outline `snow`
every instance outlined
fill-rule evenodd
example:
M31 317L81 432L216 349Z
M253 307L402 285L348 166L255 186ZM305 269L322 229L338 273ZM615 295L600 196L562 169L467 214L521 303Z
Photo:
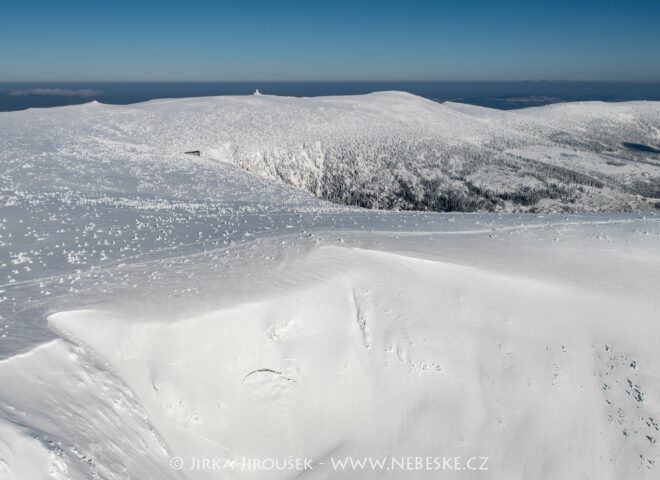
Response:
M328 149L367 145L380 135L398 134L417 149L419 137L482 148L495 137L518 139L501 151L567 167L569 144L552 141L546 132L562 129L589 139L599 138L601 124L611 139L651 144L658 108L648 103L556 105L507 113L456 104L440 105L402 93L389 92L360 97L304 99L258 96L155 101L124 107L97 104L0 114L1 180L0 237L0 479L173 478L453 478L657 478L660 407L659 337L660 225L654 212L596 214L444 213L365 210L321 200L305 190L335 164ZM331 461L347 457L488 457L488 471L337 470ZM310 459L313 469L262 472L234 469L190 470L192 458L235 460L275 458ZM655 175L652 152L647 162L629 161L621 172L606 164L622 182ZM603 152L579 150L576 170L600 170ZM623 197L613 190L596 194L589 204L605 211ZM367 154L355 166L379 174L379 165ZM540 199L539 208L552 210L560 199ZM172 469L173 458L184 461L184 470ZM199 148L201 157L182 154ZM240 158L262 159L244 165ZM301 148L289 158L293 143Z

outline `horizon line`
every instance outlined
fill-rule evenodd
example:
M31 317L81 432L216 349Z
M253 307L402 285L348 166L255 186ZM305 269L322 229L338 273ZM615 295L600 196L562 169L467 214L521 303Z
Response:
M595 80L581 79L577 80L565 79L558 80L538 79L504 80L493 79L491 80L453 80L441 79L435 80L387 79L376 79L372 80L364 79L354 80L350 79L342 80L324 80L320 79L310 80L269 80L265 79L253 80L186 80L182 79L164 80L73 80L4 80L0 79L0 84L17 83L21 83L25 84L32 83L140 83L257 83L261 82L266 83L600 83L604 84L613 83L644 84L651 84L660 83L660 79L646 80Z

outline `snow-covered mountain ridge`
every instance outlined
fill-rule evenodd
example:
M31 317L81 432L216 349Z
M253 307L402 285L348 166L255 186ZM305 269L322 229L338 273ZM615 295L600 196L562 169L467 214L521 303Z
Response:
M149 151L156 155L174 155L198 149L206 158L229 162L264 177L279 180L335 202L371 208L447 211L565 211L576 212L653 210L660 201L660 102L603 103L599 102L569 103L511 111L502 111L449 102L441 104L400 92L384 92L361 96L304 98L266 96L218 97L151 101L130 106L87 105L67 108L73 122L84 122L86 136L71 138L48 119L53 116L46 109L14 114L13 120L31 122L31 136L37 129L59 155L79 154L89 156L112 149L139 158ZM11 161L21 161L20 136L4 140L3 156Z

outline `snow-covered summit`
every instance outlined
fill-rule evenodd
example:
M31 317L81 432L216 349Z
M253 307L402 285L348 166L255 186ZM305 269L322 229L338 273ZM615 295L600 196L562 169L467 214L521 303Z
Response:
M601 103L597 102L566 103L512 111L503 111L448 102L441 104L402 92L381 92L362 96L300 98L255 95L251 96L159 100L128 106L71 107L0 115L5 148L1 154L4 162L20 162L34 154L59 155L75 149L89 156L101 155L111 142L116 154L136 161L132 146L139 145L139 158L174 158L184 151L199 150L206 159L228 162L266 178L279 180L334 202L373 208L449 211L621 211L654 209L660 197L660 102ZM27 150L19 148L27 131L33 140ZM46 138L50 149L40 153L37 141Z

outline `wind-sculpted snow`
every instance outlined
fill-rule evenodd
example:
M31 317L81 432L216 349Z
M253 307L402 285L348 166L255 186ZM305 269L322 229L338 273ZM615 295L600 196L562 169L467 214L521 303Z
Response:
M265 96L159 101L119 108L100 104L0 114L0 479L430 478L658 478L660 393L659 353L660 223L651 203L631 193L634 188L654 188L657 138L657 107L653 103L560 105L508 113L457 104L437 104L404 94L392 93L360 97L292 99ZM331 460L348 457L488 457L488 471L335 470ZM190 470L191 458L223 459L303 457L313 462L308 471ZM550 210L648 208L649 212L581 214L463 213L403 212L354 208L370 198L389 208L473 206L477 208ZM531 181L575 190L576 204L519 188ZM437 185L435 203L424 205L421 182ZM457 186L458 197L444 197L445 183ZM506 199L485 188L511 192Z
M311 458L310 478L437 478L438 471L335 470L332 459L395 456L437 456L488 457L488 471L442 472L448 478L526 479L531 478L657 478L657 447L660 396L656 346L660 252L659 222L625 217L614 220L599 218L541 219L497 228L470 216L471 228L463 228L464 217L438 217L434 232L402 225L389 231L315 235L315 246L293 260L263 264L250 261L228 278L207 279L227 303L221 307L199 291L173 297L133 298L124 296L92 309L63 312L50 316L50 325L62 338L0 363L0 378L6 387L0 394L0 460L10 478L81 478L260 478L260 473L217 467L213 470L191 470L195 458L224 459ZM266 257L280 250L282 242L299 243L294 237L261 242L259 252ZM268 478L298 479L301 471L268 471ZM203 258L188 257L189 269L205 271ZM184 461L184 471L172 470L172 459ZM195 278L179 272L179 283L188 284ZM412 218L392 213L403 223Z

